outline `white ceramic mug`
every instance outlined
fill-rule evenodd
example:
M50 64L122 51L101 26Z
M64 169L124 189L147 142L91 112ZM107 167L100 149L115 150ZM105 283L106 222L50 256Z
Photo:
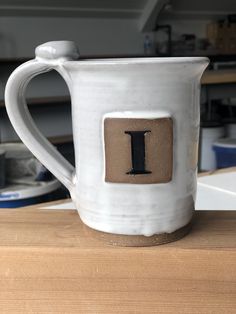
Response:
M12 124L21 139L39 160L68 188L81 218L84 223L94 229L114 234L151 236L155 234L170 234L190 223L193 214L196 189L197 153L199 130L199 112L200 78L208 63L208 59L204 57L178 58L134 58L73 61L79 57L74 42L61 41L46 43L36 48L36 58L18 67L9 78L6 88L5 98L7 111ZM51 70L57 70L67 83L71 95L74 145L76 164L75 168L64 159L60 154L41 134L33 123L25 104L25 90L29 81L36 75Z

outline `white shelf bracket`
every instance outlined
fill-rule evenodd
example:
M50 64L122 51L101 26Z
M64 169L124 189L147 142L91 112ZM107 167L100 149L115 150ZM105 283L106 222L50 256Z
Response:
M168 0L148 0L146 5L138 21L139 25L139 30L142 32L147 32L152 31L155 25L156 21L156 19L158 15L164 6L164 5L168 3Z

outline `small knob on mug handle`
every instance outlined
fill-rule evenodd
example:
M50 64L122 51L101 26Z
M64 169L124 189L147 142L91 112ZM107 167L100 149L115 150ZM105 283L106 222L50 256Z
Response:
M78 49L73 41L50 41L52 42L47 42L38 46L35 50L35 54L37 59L45 60L49 61L58 60L77 60L79 57L79 53Z

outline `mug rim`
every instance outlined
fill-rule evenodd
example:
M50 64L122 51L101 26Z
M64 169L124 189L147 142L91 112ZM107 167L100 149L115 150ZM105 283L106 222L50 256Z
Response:
M84 59L72 60L68 60L63 63L67 66L81 65L79 66L88 65L129 65L150 64L181 64L185 63L198 64L207 64L210 62L209 58L204 56L205 57L138 57L132 58L134 57L128 58L129 57L121 58L115 58L93 59Z

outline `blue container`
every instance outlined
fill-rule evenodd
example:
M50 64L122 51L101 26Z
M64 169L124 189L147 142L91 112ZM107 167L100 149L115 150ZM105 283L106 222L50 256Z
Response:
M215 153L216 161L217 168L224 168L236 166L236 139L226 138L222 138L213 144L213 149Z
M21 184L15 184L7 186L3 189L0 189L0 208L13 208L31 205L35 204L54 200L54 193L56 196L56 191L60 188L61 184L58 180L54 179L54 180L47 182L38 182L38 184L33 186Z
M7 201L1 201L0 204L0 208L14 208L21 207L38 204L39 203L49 202L54 200L53 198L53 194L51 193L49 194L36 197L23 199Z

